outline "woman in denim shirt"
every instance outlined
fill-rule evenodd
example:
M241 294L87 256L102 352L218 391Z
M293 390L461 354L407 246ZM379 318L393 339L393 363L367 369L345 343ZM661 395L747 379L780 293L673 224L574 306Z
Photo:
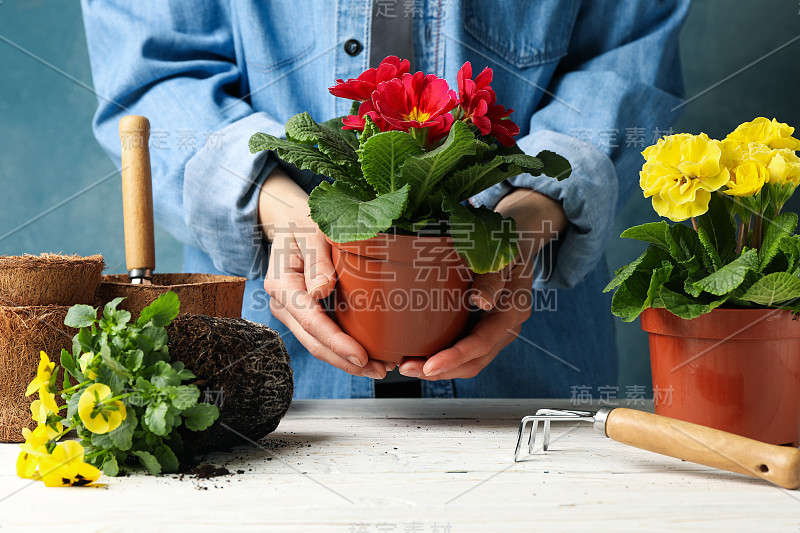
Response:
M97 138L118 165L120 158L117 121L127 113L149 116L156 221L185 245L184 270L248 276L243 314L280 332L292 357L297 398L350 398L375 396L375 383L392 368L368 359L362 347L339 330L316 301L333 289L329 251L307 215L306 197L320 178L286 165L269 152L251 156L246 141L257 130L281 137L286 119L305 110L319 121L347 114L351 102L331 97L327 89L338 78L354 78L369 66L373 19L369 2L308 0L208 0L143 2L83 0L84 19L99 107L93 125ZM682 94L677 36L688 9L688 0L586 0L486 1L400 0L380 3L397 17L409 18L415 68L455 82L457 70L469 60L478 73L486 64L494 70L493 86L499 102L515 110L511 118L520 126L519 147L533 155L546 148L566 156L574 168L570 178L560 182L546 176L519 175L470 199L514 217L532 239L523 239L536 264L506 282L495 276L479 277L474 284L484 300L478 306L490 309L502 284L532 286L532 307L487 311L469 336L426 362L410 358L399 366L404 375L419 377L423 397L571 397L617 383L617 360L609 298L601 292L609 277L603 254L616 215L636 186L642 149L669 130Z

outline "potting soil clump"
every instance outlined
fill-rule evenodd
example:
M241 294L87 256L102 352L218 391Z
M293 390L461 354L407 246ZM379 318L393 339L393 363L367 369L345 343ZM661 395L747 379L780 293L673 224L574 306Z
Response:
M290 406L293 393L293 378L289 356L278 333L266 326L242 319L213 317L197 315L181 315L168 326L169 352L173 360L182 361L197 377L195 383L201 390L201 401L216 404L220 410L219 420L203 432L183 432L185 448L189 454L198 454L257 441L273 431Z

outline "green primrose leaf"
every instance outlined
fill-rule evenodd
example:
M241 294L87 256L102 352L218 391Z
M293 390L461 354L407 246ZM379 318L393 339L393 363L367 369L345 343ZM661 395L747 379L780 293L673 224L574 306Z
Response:
M263 133L257 133L250 137L249 145L251 153L267 150L275 150L281 159L302 169L326 176L336 180L341 179L346 180L350 177L344 167L334 162L317 148L306 144L285 140Z
M323 182L312 191L308 201L312 219L331 240L341 243L368 239L389 228L395 219L399 218L406 206L409 190L407 185L393 192L382 194L371 200L365 200L356 189L346 183L336 182L332 185L327 182Z
M702 250L704 251L704 264L710 265L715 271L722 267L722 259L714 245L705 228L703 227L698 227L698 237L702 246Z
M362 170L365 178L379 194L383 194L395 191L401 187L404 183L400 181L400 168L409 155L418 155L422 153L422 149L419 144L409 133L400 131L389 131L372 135L364 144L361 155Z
M620 237L633 239L643 241L657 246L669 252L669 244L667 240L666 234L669 228L667 222L662 220L658 222L653 222L631 227L622 232Z
M686 319L692 319L709 312L718 307L726 301L727 296L705 302L671 290L662 286L659 291L659 296L664 305L667 310L680 317Z
M518 251L516 226L513 219L504 217L498 213L483 206L479 207L466 206L444 197L442 208L450 214L450 231L455 248L474 272L478 274L497 271L508 265L516 258Z
M724 266L709 275L697 280L693 284L696 289L700 289L716 296L721 296L731 291L740 285L744 279L747 271L755 271L758 267L758 257L756 249L748 249L732 262Z
M708 211L697 218L698 232L704 230L709 245L718 252L721 264L725 264L731 261L735 256L736 230L728 209L728 205L731 201L730 197L721 193L712 193L710 201Z
M651 271L643 270L636 270L620 285L612 298L612 313L619 317L626 323L635 320L645 309L649 308L663 286L668 281L675 266L667 262L662 266Z
M538 153L535 158L541 161L542 165L539 169L535 170L526 169L526 171L534 175L541 173L561 181L567 178L571 175L572 169L568 160L562 156L550 151L545 150ZM524 168L528 168L522 162L520 155L515 155L513 161Z
M792 274L785 272L774 272L766 275L758 280L743 294L738 298L768 307L786 304L795 304L800 297L800 278Z
M684 224L679 223L671 225L665 233L665 238L668 244L670 254L675 260L691 269L703 268L702 260L704 252L697 233L691 228Z
M141 465L147 469L151 475L157 476L161 474L162 470L161 465L156 457L152 454L146 451L133 451L132 454L138 457Z
M474 135L467 124L458 121L453 124L445 141L442 145L431 151L418 156L408 156L401 167L401 173L403 181L411 186L409 205L410 213L413 214L433 190L434 186L459 164L464 156L474 155L476 150Z
M337 117L319 124L323 127L334 130L344 137L354 150L358 150L359 146L359 140L355 130L346 130L342 129L343 123L342 121L344 117ZM358 105L358 102L353 102Z
M288 120L285 127L287 138L292 141L304 144L317 145L320 151L329 157L332 162L340 165L357 164L358 156L356 152L341 129L337 130L326 128L315 122L307 112L304 112L293 116Z
M170 291L161 295L154 301L141 311L137 324L141 327L151 321L154 327L165 327L178 315L180 307L180 303L177 295L174 292Z
M97 309L91 306L83 304L78 304L72 306L67 313L64 320L64 324L69 327L76 328L84 328L89 327L95 323L97 319Z
M766 226L764 234L764 239L759 251L759 263L758 270L763 271L770 263L780 250L781 243L785 237L790 237L794 232L798 224L798 215L792 212L780 213L773 221L767 220L764 221Z
M217 419L219 415L219 409L215 405L204 403L199 403L183 412L184 424L186 428L192 431L201 431L206 429L212 425Z
M663 261L668 261L670 258L669 254L662 249L654 245L650 245L636 260L618 270L615 276L602 291L607 292L618 286L632 275L635 271L640 270L649 272L661 266Z

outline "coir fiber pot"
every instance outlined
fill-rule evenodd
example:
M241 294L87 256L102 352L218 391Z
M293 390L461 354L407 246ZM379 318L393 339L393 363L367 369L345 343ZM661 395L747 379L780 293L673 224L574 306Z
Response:
M641 326L649 335L651 361L656 413L726 431L773 444L798 446L800 442L800 320L794 319L790 311L770 309L717 309L691 320L682 319L663 309L646 309L641 316Z
M338 279L334 302L336 320L343 330L364 346L370 358L397 363L405 356L430 356L451 345L463 334L470 315L469 292L474 274L455 250L450 237L424 237L389 234L382 234L370 239L346 243L331 242L333 259Z
M62 324L69 308L62 306L38 306L18 307L0 306L0 442L23 442L22 428L27 427L32 430L36 425L31 416L30 403L39 396L25 396L25 390L36 375L40 357L40 351L45 351L52 361L59 361L61 349L71 350L72 338L77 331ZM61 375L56 382L61 385ZM57 398L59 404L64 403Z
M69 306L77 304L89 304L93 302L104 264L102 254L85 257L45 253L40 255L4 256L0 257L0 305L15 306L42 306L46 305Z
M246 278L220 275L176 273L177 274L153 274L152 285L131 284L128 274L103 276L97 291L97 301L101 306L117 297L126 297L117 308L126 310L137 316L148 305L162 294L169 291L175 292L180 299L180 314L193 314L233 318L241 317Z

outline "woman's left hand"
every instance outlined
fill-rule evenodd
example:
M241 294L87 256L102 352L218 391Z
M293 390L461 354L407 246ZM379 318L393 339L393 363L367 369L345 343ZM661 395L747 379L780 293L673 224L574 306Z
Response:
M560 202L529 189L517 189L502 199L496 208L497 212L515 219L519 238L519 253L514 262L498 272L477 275L473 281L473 303L485 313L466 337L429 358L415 357L404 358L399 365L399 372L406 376L429 380L472 378L481 372L498 354L506 346L516 339L524 322L530 318L532 303L532 285L535 259L539 250L550 241L558 238L559 233L566 229L568 222Z

